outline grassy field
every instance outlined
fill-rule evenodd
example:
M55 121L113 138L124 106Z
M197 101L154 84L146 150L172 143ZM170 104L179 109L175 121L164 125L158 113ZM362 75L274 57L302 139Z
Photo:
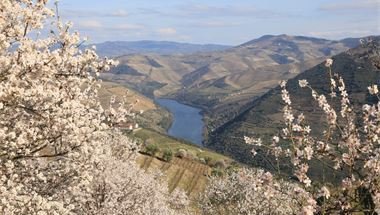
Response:
M178 150L183 149L185 150L194 157L199 159L200 158L204 159L209 158L211 163L222 160L226 161L227 163L232 162L231 158L225 156L205 148L200 147L182 140L176 139L167 135L148 129L139 129L132 133L133 137L137 138L146 144L156 144L158 147L160 152L162 152L166 149L172 150L175 154Z

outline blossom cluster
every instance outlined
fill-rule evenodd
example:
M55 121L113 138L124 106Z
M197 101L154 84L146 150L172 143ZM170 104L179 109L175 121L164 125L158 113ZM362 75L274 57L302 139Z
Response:
M287 182L281 179L274 179L271 173L262 170L246 169L242 169L228 175L224 178L213 178L205 192L201 197L199 201L203 214L249 214L253 215L258 214L297 214L299 213L311 215L313 214L316 202L309 193L296 184Z

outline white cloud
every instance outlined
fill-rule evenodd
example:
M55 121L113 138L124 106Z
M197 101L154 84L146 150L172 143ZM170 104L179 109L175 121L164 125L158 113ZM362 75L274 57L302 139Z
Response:
M253 17L263 19L283 17L286 16L286 17L293 16L289 14L285 14L271 10L259 8L251 5L228 5L218 6L202 4L185 4L187 5L182 5L178 8L180 11L180 15L189 16L201 16L224 17Z
M214 6L199 4L192 4L194 5L189 5L183 6L180 8L190 13L196 13L194 14L203 13L210 13L214 15L222 15L227 16L231 15L233 16L237 15L239 16L243 15L252 14L258 11L259 10L255 7L249 6L243 7L245 6L229 6L231 7L223 6L224 7L218 6Z
M330 3L320 6L319 10L328 11L353 11L364 10L375 11L379 12L380 8L380 0L349 0L351 1L347 1L339 3Z
M110 14L106 14L106 15L118 17L126 17L130 14L126 11L124 10L117 10L117 11L109 13Z
M79 28L90 29L95 29L102 28L103 26L101 22L94 20L80 20L75 23L75 26Z
M190 26L200 27L215 28L232 27L241 25L240 24L240 23L224 21L206 21L202 22L194 23L190 24Z
M63 9L61 15L68 18L74 17L78 18L95 17L101 18L102 17L119 17L121 18L129 16L129 13L125 10L122 9L114 11L105 11L89 10L85 10L67 9Z
M127 30L125 31L134 30L143 30L145 27L143 25L133 24L125 24L127 23L124 24L116 25L112 27L107 28L113 30Z
M172 36L177 34L177 30L174 28L169 27L167 28L161 28L157 30L157 33L162 36Z
M202 17L251 17L261 19L269 19L283 17L294 17L294 14L285 13L278 11L270 9L257 8L251 4L243 5L238 5L234 4L226 5L220 4L216 5L212 5L201 3L182 3L175 7L174 10L164 10L156 8L139 8L140 13L143 14L153 15L160 16L165 16L179 18L184 18L182 17L190 18L194 18L198 19ZM297 17L299 16L297 13Z
M145 26L136 24L127 24L129 23L117 24L107 25L100 22L101 21L93 20L77 20L79 21L75 22L75 27L79 29L86 30L106 31L114 32L117 31L123 32L126 31L141 31L145 30Z
M307 35L315 37L336 39L338 38L342 39L348 37L362 37L367 36L374 35L377 33L367 30L362 30L358 29L356 30L341 30L323 31L318 31L308 32Z

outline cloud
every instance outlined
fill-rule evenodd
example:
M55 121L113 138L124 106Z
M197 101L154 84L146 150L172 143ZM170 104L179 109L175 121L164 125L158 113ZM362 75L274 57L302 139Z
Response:
M121 24L110 27L108 27L108 29L113 30L127 30L125 31L134 30L141 30L145 29L145 26L136 24L127 24L123 23L125 24Z
M193 4L189 5L184 5L179 8L189 14L204 14L206 13L212 15L234 16L241 16L249 14L250 15L254 14L258 10L256 8L251 6L247 7L237 6L226 7L206 5L200 4Z
M75 27L80 29L87 30L95 30L100 31L98 30L111 31L140 31L145 29L145 26L136 24L130 24L126 23L120 24L107 25L100 22L101 21L93 20L80 20L75 23Z
M380 0L349 0L351 1L347 1L339 3L331 3L320 6L319 9L323 11L328 11L332 12L341 11L355 11L362 10L371 11L375 11L379 12L380 8Z
M205 22L190 23L189 26L193 27L197 27L214 28L218 28L231 27L235 27L241 25L241 23L232 22L224 21L203 21Z
M272 10L262 9L249 5L238 5L240 6L232 5L219 6L200 4L189 4L185 5L180 5L178 8L182 14L190 16L200 16L198 15L217 17L244 17L267 18L274 18L284 16L289 16L289 14L283 14Z
M316 31L308 32L307 35L315 37L326 38L336 39L338 38L342 39L348 37L362 37L367 36L374 35L377 33L369 30L364 30L358 29L356 30L341 30L323 31Z
M229 5L219 6L203 4L182 4L177 6L171 10L166 10L155 8L139 8L139 14L161 16L180 18L196 18L223 17L250 17L262 19L266 19L282 17L295 17L291 14L286 14L281 12L277 12L273 10L263 9L258 8L251 5Z
M175 28L169 27L165 27L167 28L160 28L153 32L153 36L155 34L156 39L158 37L161 39L166 40L183 41L187 41L191 39L191 36L187 35L180 34Z
M127 11L123 10L117 10L117 11L109 13L110 14L105 14L109 16L120 17L125 17L129 16L129 13Z
M75 24L76 27L84 29L96 29L104 27L102 26L104 25L100 22L95 20L79 20L81 21L77 21Z
M107 12L91 10L80 10L64 9L66 10L62 10L62 16L71 18L72 17L79 18L98 17L119 17L121 18L129 16L129 13L125 10L120 9L115 11Z
M153 8L137 8L138 12L139 13L145 15L167 15L167 14L160 10Z
M167 28L161 28L157 30L157 33L162 36L172 36L177 34L177 30L173 28L169 27Z

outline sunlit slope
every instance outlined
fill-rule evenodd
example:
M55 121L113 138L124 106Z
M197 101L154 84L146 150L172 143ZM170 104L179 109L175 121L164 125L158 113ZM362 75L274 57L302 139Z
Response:
M156 105L153 100L141 94L122 85L116 83L108 82L104 81L100 90L99 91L99 98L102 105L106 108L109 106L109 102L112 96L115 96L117 102L118 102L125 98L126 105L133 104L132 109L133 112L137 113L136 118L132 120L134 124L135 123L139 123L141 127L151 128L164 133L170 124L170 113L164 109Z
M171 191L178 187L184 190L193 197L197 197L204 189L208 181L208 178L212 173L215 168L223 172L227 166L221 168L216 165L219 161L227 164L225 165L230 165L234 162L231 158L205 148L202 148L184 141L147 129L140 129L128 134L145 144L154 144L158 146L159 150L155 156L142 155L137 159L142 168L151 171L158 170L162 170L168 182L169 188ZM169 148L173 153L173 158L170 162L162 160L162 153ZM177 152L181 150L186 151L187 156L183 158L176 157Z

